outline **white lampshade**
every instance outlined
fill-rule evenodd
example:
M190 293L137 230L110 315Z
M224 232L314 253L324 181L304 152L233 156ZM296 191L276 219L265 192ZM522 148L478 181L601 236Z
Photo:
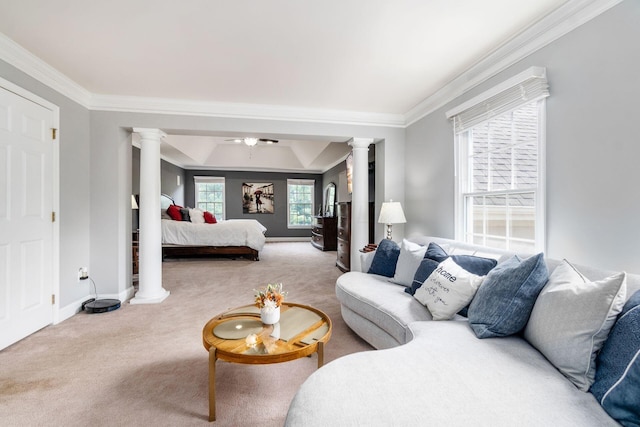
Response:
M134 209L139 209L139 207L137 203L134 195L131 195L131 208Z
M380 223L387 224L391 224L406 223L406 219L401 206L400 202L393 202L391 201L382 203L380 214L378 221Z
M393 202L391 199L390 202L383 202L381 208L380 215L378 221L380 223L387 224L387 233L386 238L390 240L392 239L392 224L406 223L406 219L403 212L400 202Z

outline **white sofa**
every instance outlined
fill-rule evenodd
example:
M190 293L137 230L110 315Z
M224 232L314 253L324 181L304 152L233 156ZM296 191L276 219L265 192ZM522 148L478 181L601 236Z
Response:
M520 334L501 338L478 339L464 317L457 315L451 321L433 321L430 312L412 296L404 292L404 287L390 282L387 277L358 272L350 272L341 276L336 283L336 294L341 304L343 319L356 333L379 350L357 353L333 361L311 375L301 387L291 403L285 425L290 426L441 426L596 426L619 425L605 411L591 393L581 391ZM419 244L437 243L450 254L471 254L503 260L514 255L508 252L432 237L421 237L413 240ZM593 281L608 277L611 272L578 265L581 272ZM627 298L640 288L640 275L627 275ZM368 271L373 253L362 258L363 270ZM545 260L550 273L561 261Z

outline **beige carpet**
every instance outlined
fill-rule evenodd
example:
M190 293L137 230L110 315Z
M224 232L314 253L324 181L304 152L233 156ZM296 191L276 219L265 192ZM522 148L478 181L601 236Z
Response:
M335 266L336 252L321 252L307 243L268 243L261 254L261 261L218 259L194 259L163 262L163 286L172 293L163 303L155 305L130 305L126 303L117 311L100 314L81 313L57 325L48 327L0 352L0 426L175 426L208 425L207 353L201 343L202 326L213 316L230 308L252 303L254 288L275 282L282 282L289 294L286 300L315 306L328 314L333 322L333 334L325 350L325 363L347 354L372 349L343 323L334 291L335 280L341 273ZM241 365L217 361L217 420L214 426L282 426L290 402L300 384L317 368L317 356L271 365Z

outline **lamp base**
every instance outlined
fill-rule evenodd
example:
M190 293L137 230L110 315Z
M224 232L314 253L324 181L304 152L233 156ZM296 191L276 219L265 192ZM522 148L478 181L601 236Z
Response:
M386 224L387 226L387 230L386 239L392 240L392 224Z

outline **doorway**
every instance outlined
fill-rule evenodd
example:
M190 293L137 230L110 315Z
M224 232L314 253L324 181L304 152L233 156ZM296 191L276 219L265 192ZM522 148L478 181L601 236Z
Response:
M57 107L4 80L0 80L0 350L10 345L53 322L57 282L55 278L54 255L54 204L54 145L56 138L54 129L57 125Z

